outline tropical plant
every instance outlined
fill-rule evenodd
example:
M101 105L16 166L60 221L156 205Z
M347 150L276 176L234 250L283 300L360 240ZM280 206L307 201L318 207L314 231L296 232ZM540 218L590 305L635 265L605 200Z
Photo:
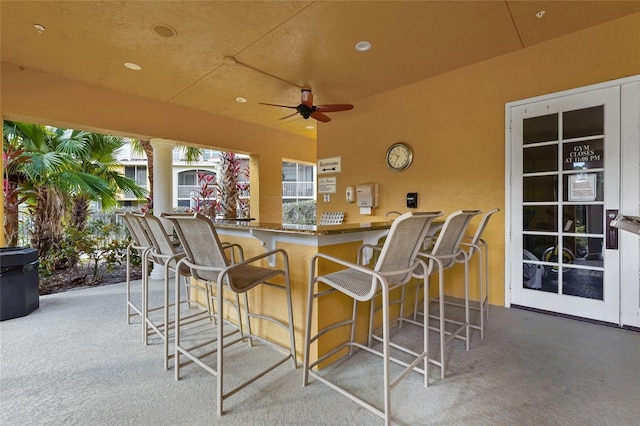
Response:
M238 182L237 187L239 195L238 202L238 216L241 217L246 218L250 217L250 203L249 194L250 182ZM248 178L249 171L248 167L245 172Z
M87 227L87 232L76 240L83 243L78 248L81 253L83 253L88 260L86 266L90 276L90 283L96 282L100 279L99 270L100 264L104 262L108 269L122 264L126 257L126 249L128 242L111 237L117 230L120 225L99 220L92 220Z
M222 216L226 219L232 219L237 217L239 195L238 176L242 171L241 167L242 163L238 156L234 153L230 152L221 152L219 157L221 161L218 185L220 192L220 198L219 203ZM248 175L248 169L244 172Z
M88 139L88 150L78 157L79 169L83 172L99 177L109 184L112 191L98 198L93 194L79 189L73 194L71 212L71 224L73 228L83 231L86 225L89 212L89 203L93 200L100 200L103 209L109 209L117 206L116 192L126 191L131 193L140 200L148 194L133 179L123 176L118 170L120 165L113 154L129 141L125 138L92 133Z
M108 205L115 202L114 194L115 182L130 188L130 182L122 176L113 175L114 171L103 167L96 159L101 157L96 137L90 133L76 130L57 129L41 125L6 121L4 125L3 133L4 137L3 150L5 155L12 158L12 167L5 174L6 181L4 186L10 195L9 204L24 201L33 220L33 227L30 232L32 247L38 250L39 257L43 258L54 248L58 249L63 235L63 218L69 200L73 197L101 200ZM11 233L14 225L17 230L17 218L9 215L10 220L15 221L8 226Z
M147 205L142 208L146 212L153 212L154 171L153 162L153 148L149 140L137 139L131 139L130 142L133 153L144 154L147 160L147 176L149 183L149 189L147 201Z
M192 210L199 213L212 217L216 216L220 213L218 199L217 201L218 186L215 180L216 174L197 171L198 184L198 188L195 195L193 198L195 204Z
M19 185L21 181L20 166L26 162L27 158L22 156L23 150L19 149L13 145L11 140L5 137L3 145L3 170L4 174L3 179L4 209L4 230L5 244L10 247L17 246L19 234L19 206L24 200L24 196L20 196ZM3 134L7 135L6 130Z
M23 194L34 222L34 228L31 232L31 243L41 257L59 242L62 236L62 217L64 210L63 194L76 186L83 186L89 192L99 193L104 190L100 182L92 177L86 177L75 173L76 166L73 155L84 150L86 133L80 132L75 133L57 132L50 128L36 124L4 122L4 137L10 147L21 150L21 163L13 172L12 176L15 180L7 182L9 186L15 185L16 190Z
M131 240L123 226L116 220L115 213L103 213L93 212L84 231L80 231L67 224L64 230L64 236L57 250L51 251L44 257L40 259L40 286L41 294L49 293L60 282L56 280L54 273L62 264L70 271L64 275L68 277L65 286L94 284L100 282L104 274L115 270L126 261L126 249ZM130 262L134 265L140 266L141 258L135 250L131 252ZM75 257L82 258L82 261L72 265L69 260Z

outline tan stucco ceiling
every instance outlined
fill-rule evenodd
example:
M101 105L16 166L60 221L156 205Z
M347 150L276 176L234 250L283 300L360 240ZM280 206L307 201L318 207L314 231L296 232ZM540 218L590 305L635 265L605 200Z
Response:
M306 130L306 124L316 124L315 120L292 119L279 121L292 110L261 105L257 102L296 105L300 102L299 87L312 87L316 104L351 103L357 105L359 99L539 43L598 24L640 12L640 1L267 1L11 1L1 0L1 61L128 93L193 108L309 137L315 136L315 130ZM164 39L153 30L158 23L176 29L176 37ZM354 45L362 40L369 40L374 47L366 53L355 52ZM122 66L126 61L141 65L142 71L131 71ZM231 56L244 65L224 63L225 56ZM334 121L348 112L329 113ZM44 25L45 31L38 33L33 24ZM243 104L234 101L239 96L249 99ZM541 19L535 16L540 9L547 11Z

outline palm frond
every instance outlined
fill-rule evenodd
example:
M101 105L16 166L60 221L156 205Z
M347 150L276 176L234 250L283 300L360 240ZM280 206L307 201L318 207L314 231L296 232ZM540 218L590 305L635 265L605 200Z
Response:
M137 139L131 139L130 142L132 153L140 155L143 154L147 155L146 154L145 150L141 141Z
M25 152L23 155L29 159L22 167L24 174L30 179L36 182L45 182L53 175L71 167L73 164L70 159L66 154L53 151L48 152Z
M89 155L91 147L90 144L90 133L82 131L72 130L65 130L61 135L51 141L55 150L63 152L76 158L83 158Z
M79 192L88 194L91 198L96 199L107 195L112 192L112 187L105 180L98 176L93 175L89 173L72 170L70 170L59 173L56 180L57 185L71 194Z
M116 188L121 191L131 192L136 198L140 199L144 199L149 195L147 190L139 186L133 179L114 173L114 176L112 178Z
M199 148L186 146L182 146L180 147L184 154L184 157L187 163L193 163L197 162L202 158L203 152L204 150Z

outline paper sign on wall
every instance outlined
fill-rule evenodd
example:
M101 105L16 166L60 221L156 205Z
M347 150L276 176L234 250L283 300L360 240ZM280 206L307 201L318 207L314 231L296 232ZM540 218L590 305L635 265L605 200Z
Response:
M595 201L597 193L596 188L596 173L580 173L569 176L568 201Z
M318 178L318 194L329 194L336 193L336 177L331 177L327 178Z

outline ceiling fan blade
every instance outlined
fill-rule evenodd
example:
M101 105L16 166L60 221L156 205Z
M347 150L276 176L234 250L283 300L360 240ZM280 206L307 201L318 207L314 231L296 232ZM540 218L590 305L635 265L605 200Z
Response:
M353 105L347 104L331 104L329 105L320 105L316 106L316 111L321 112L329 112L342 111L349 110L353 109Z
M259 104L271 106L281 107L288 108L297 109L297 107L295 106L280 105L278 104L264 103L260 102Z
M283 117L278 120L284 120L293 116L297 115L298 113L297 111L293 113Z
M313 106L313 95L310 89L302 89L301 98L301 104L306 106L310 108Z
M322 122L327 122L331 121L331 118L320 112L316 110L316 111L311 114L310 113L310 117Z

